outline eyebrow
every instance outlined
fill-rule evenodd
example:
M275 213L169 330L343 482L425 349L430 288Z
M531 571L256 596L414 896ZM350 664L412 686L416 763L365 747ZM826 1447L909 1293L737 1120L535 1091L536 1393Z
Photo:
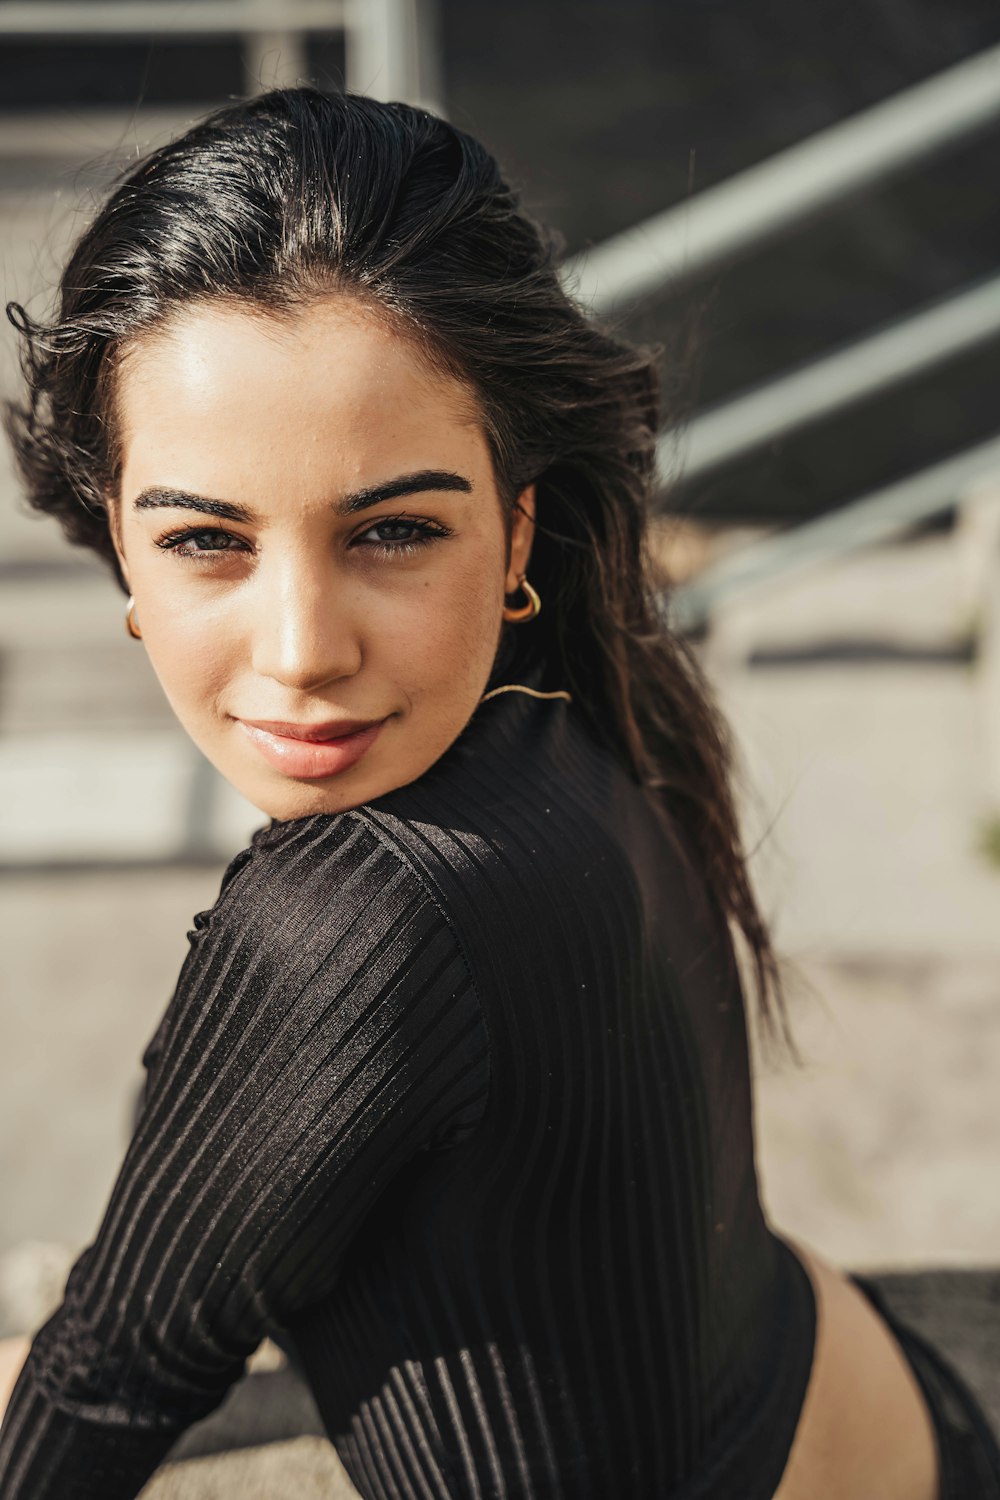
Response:
M473 484L461 474L440 470L422 470L349 493L332 504L338 514L352 515L385 501L413 494L435 491L472 492ZM253 511L237 503L203 496L170 487L152 486L142 490L133 503L135 509L180 508L238 522L251 523L258 519Z

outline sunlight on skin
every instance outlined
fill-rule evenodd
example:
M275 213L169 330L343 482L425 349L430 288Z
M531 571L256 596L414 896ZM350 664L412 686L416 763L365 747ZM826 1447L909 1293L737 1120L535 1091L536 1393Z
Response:
M859 1289L812 1249L797 1241L789 1241L810 1276L817 1305L816 1351L805 1400L788 1461L773 1500L872 1500L938 1500L939 1488L935 1440L930 1417L912 1371L888 1327L873 1312Z
M182 726L222 774L259 809L278 819L346 809L406 784L428 769L464 729L484 690L499 645L505 592L514 595L528 564L533 531L534 489L523 490L509 544L490 451L470 387L436 372L408 337L353 301L333 294L281 318L242 306L207 302L185 308L125 352L117 382L123 459L117 496L109 496L118 554L152 666ZM380 724L359 754L323 776L299 747L271 743L247 730L249 720L302 726ZM361 507L363 496L395 482L396 494ZM422 481L407 491L406 475Z

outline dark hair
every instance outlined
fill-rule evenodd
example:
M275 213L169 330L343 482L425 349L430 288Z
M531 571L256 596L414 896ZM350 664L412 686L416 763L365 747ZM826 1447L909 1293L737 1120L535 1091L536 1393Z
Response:
M686 836L700 880L748 945L764 1017L781 1013L779 971L747 874L731 791L728 739L689 644L669 634L656 608L647 539L660 403L654 356L596 327L564 291L557 274L558 246L523 210L492 156L474 139L424 110L298 87L224 107L129 171L82 236L62 276L57 314L45 325L12 303L7 312L21 332L27 400L8 405L7 422L31 504L57 517L71 541L97 550L121 577L110 538L106 498L116 490L118 461L113 378L117 355L136 337L195 299L228 298L280 313L304 305L325 290L340 288L399 322L437 364L466 381L476 391L508 520L525 484L536 481L538 520L530 576L546 604L532 628L510 631L515 670L538 660L551 665L552 685L568 686L597 739L611 746Z

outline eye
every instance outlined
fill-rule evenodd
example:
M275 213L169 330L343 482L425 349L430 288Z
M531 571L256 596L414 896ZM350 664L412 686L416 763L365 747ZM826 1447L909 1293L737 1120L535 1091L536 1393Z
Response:
M156 540L155 545L162 550L173 552L176 556L189 558L210 556L227 551L249 550L244 539L217 527L186 528L167 534Z
M403 516L383 517L354 538L352 545L364 547L382 555L398 555L411 553L435 540L451 535L450 529L438 522L423 518L414 518Z

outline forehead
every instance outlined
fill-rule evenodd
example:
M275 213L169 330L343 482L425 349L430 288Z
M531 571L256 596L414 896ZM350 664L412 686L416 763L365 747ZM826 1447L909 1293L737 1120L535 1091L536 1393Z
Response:
M124 470L142 470L141 483L166 464L171 472L152 475L179 485L185 477L205 482L210 471L243 488L256 488L255 476L272 485L276 469L306 485L311 482L351 484L371 477L372 467L441 468L446 448L452 463L481 464L488 452L472 388L434 368L415 341L385 319L345 297L331 295L288 314L274 315L244 305L209 302L188 306L125 351L115 384Z

